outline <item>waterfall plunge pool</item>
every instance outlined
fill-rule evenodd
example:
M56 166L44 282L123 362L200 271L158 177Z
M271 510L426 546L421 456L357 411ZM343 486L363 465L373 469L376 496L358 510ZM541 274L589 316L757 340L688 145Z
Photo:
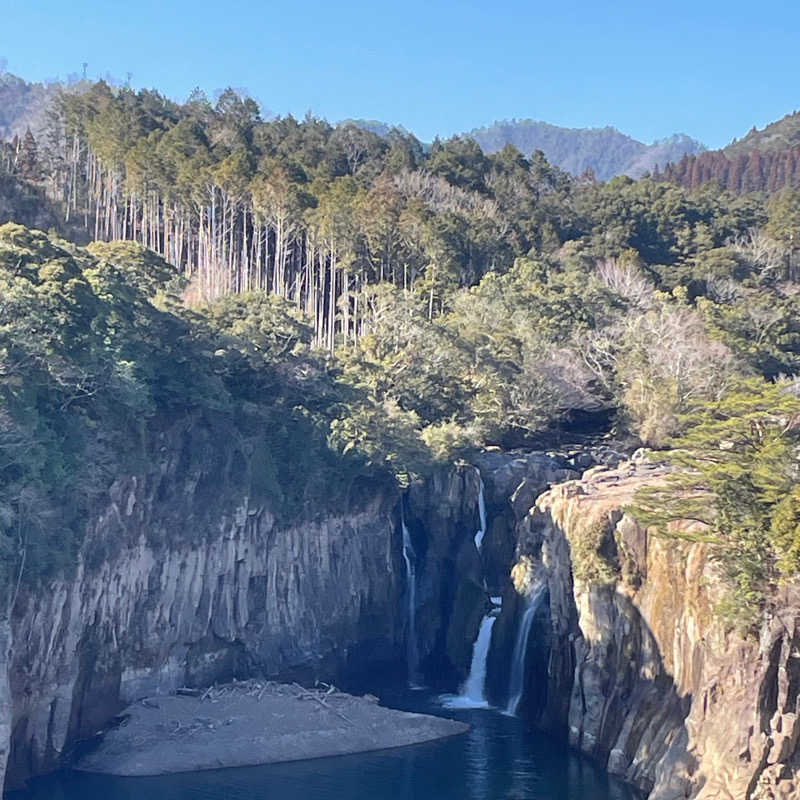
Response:
M6 800L209 800L633 800L636 796L630 789L588 761L546 735L530 731L522 720L491 709L444 709L438 697L426 691L402 690L381 691L382 703L391 707L452 717L472 724L470 732L450 739L384 751L289 763L144 778L122 778L69 772L32 781L30 792L8 794Z

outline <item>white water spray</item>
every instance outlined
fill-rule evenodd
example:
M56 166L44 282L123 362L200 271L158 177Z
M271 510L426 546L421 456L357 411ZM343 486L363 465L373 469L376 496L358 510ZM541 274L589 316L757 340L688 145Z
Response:
M485 504L485 486L480 471L476 468L479 481L478 508L480 524L479 530L475 533L474 541L477 549L480 553L482 547L482 543L485 535L487 526Z
M491 645L491 637L493 626L500 612L501 598L491 598L494 608L483 618L473 647L470 671L467 679L461 688L461 694L456 696L446 695L441 698L444 706L450 708L489 708L485 695L485 687L488 657Z
M547 586L542 586L529 598L519 626L512 656L511 669L509 684L509 694L505 713L509 715L516 715L518 707L523 697L525 685L525 664L529 638L535 616L544 597Z
M461 694L456 696L450 696L443 698L443 706L450 708L488 708L488 702L485 696L485 684L492 629L497 617L494 611L483 618L473 649L472 658L469 676L461 688Z
M402 552L406 568L408 600L408 628L407 651L407 665L409 680L413 687L415 681L418 658L416 635L416 556L408 529L405 522L403 509L401 504Z

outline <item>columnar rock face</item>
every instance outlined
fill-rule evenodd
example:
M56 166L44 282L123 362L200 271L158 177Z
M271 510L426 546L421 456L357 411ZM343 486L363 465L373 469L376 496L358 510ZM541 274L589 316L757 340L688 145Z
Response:
M278 524L268 507L227 490L205 495L203 515L190 508L197 503L197 477L177 470L180 458L170 454L149 474L116 480L106 505L91 523L76 571L48 585L44 591L20 595L10 631L0 628L0 749L11 740L6 787L10 788L29 776L54 768L80 737L93 734L128 702L148 694L256 673L299 678L345 677L382 663L402 664L406 619L402 604L406 589L397 513L398 491L387 483L368 486L351 506L302 523ZM173 527L168 544L152 534Z
M10 626L6 620L0 623L0 775L5 775L10 746L12 717L12 703L10 691L8 662L10 654L11 638Z
M725 630L713 611L723 589L704 545L664 538L644 530L622 512L639 486L659 479L659 470L641 462L623 464L617 469L595 468L586 472L581 480L564 483L543 494L519 527L519 548L534 572L548 582L552 629L547 698L543 706L527 709L530 716L546 727L566 725L570 743L650 794L650 800L776 798L800 797L798 777L800 724L800 586L787 586L779 600L779 612L764 622L759 642Z
M213 458L189 460L185 451L208 445L205 433L184 427L165 433L147 472L117 479L89 525L76 570L34 593L20 593L12 624L0 629L0 768L8 758L6 788L59 766L80 738L94 734L129 702L146 695L256 674L304 680L329 679L357 688L362 677L388 670L402 673L406 665L408 585L402 553L399 492L391 483L372 481L355 488L344 506L296 523L279 522L267 504L244 493L243 468L219 441ZM418 649L430 681L442 670L453 680L468 669L472 643L486 605L481 560L473 539L478 527L479 472L466 465L441 471L407 493L404 509L418 553ZM542 463L539 490L564 474L560 460L533 453L530 464ZM519 458L506 455L497 462L500 468Z
M420 658L420 669L426 681L444 688L454 688L453 681L464 677L471 653L471 645L486 603L485 594L482 584L480 559L473 538L478 526L478 511L479 475L473 467L464 466L451 469L442 469L424 483L411 487L406 500L405 514L417 557L417 648Z
M0 629L0 768L8 758L7 789L31 776L56 768L80 738L96 733L128 702L145 695L255 674L304 679L332 679L357 686L362 675L386 669L404 670L408 627L406 574L401 549L399 493L393 486L378 482L362 486L341 510L333 509L305 522L279 523L268 506L245 495L224 468L204 474L186 468L185 447L194 446L185 431L166 435L149 472L118 479L90 525L76 570L35 593L21 593L12 623ZM456 683L468 670L472 643L487 605L481 558L473 540L478 527L479 474L474 466L445 469L409 491L404 509L418 551L418 650L430 682L440 675ZM535 478L539 491L568 473L561 459L535 455L493 457L482 469L492 492L509 469L519 471L521 480ZM485 557L496 550L488 536ZM504 501L492 494L496 509Z

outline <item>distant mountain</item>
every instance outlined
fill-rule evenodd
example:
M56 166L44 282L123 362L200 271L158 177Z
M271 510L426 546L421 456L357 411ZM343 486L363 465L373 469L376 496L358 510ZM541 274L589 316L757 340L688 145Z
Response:
M643 153L633 161L622 173L635 177L639 177L648 172L653 174L659 168L663 169L666 164L673 162L688 154L697 154L705 151L705 147L699 142L684 134L676 134L670 137L656 141L650 145L646 145Z
M60 92L77 93L88 91L94 81L71 76L66 81L54 80L42 83L29 82L13 74L0 71L0 139L11 139L16 135L22 137L29 127L37 139L41 137L48 125L48 113L53 101ZM117 86L122 84L109 75L105 75L103 79L106 83Z
M677 162L686 154L701 153L705 147L682 133L648 145L638 141L612 127L597 129L572 129L530 120L512 120L473 130L466 135L474 138L485 152L494 153L511 143L527 156L535 150L542 150L549 161L577 176L592 168L597 179L606 180L618 174L626 174L635 178L663 167L670 162ZM10 73L0 73L0 140L23 135L29 126L38 139L47 124L47 108L60 90L79 91L88 86L88 82L60 83L30 83ZM352 123L386 138L393 129L407 135L406 128L374 120L344 120L340 125ZM800 118L795 123L800 130Z
M650 145L638 141L612 127L597 129L572 129L530 120L495 122L490 126L473 130L467 134L478 142L484 152L495 153L510 143L527 156L535 150L541 150L550 162L575 175L579 175L591 168L599 180L606 180L620 173L638 177L670 162L680 159L684 154L702 152L705 148L701 143L683 134L678 134Z

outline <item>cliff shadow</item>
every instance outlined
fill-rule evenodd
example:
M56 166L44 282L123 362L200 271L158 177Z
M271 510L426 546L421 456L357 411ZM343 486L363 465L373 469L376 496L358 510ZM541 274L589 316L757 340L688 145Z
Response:
M547 591L533 620L524 654L524 688L517 712L529 725L565 741L647 795L653 790L658 774L665 776L676 797L697 788L695 776L699 764L686 750L688 735L685 722L691 708L692 694L680 692L664 660L656 637L645 618L630 598L616 591L614 585L591 585L581 613L588 615L582 631L576 607L569 627L560 626L552 611L553 586ZM490 663L489 684L491 702L498 707L507 707L511 655L524 607L523 599L515 594L503 603L508 613L504 625L498 624ZM702 651L693 652L692 675L698 675L702 669Z

